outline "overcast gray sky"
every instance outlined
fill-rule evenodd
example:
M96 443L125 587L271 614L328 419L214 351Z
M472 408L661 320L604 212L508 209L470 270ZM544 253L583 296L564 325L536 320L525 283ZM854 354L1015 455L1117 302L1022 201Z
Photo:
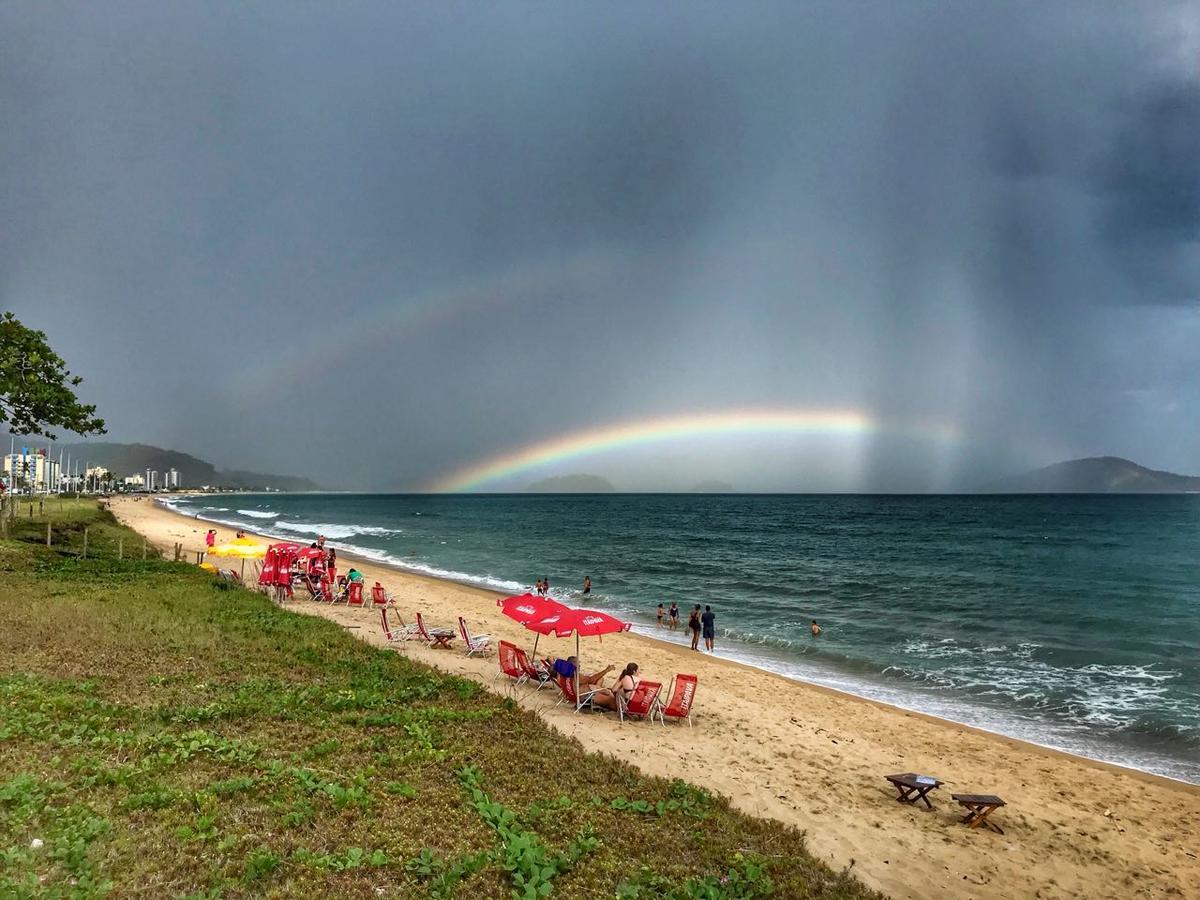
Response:
M185 449L221 465L308 474L332 487L416 488L492 455L582 429L666 415L751 408L854 410L883 423L933 423L953 440L891 425L862 437L792 434L685 438L540 466L521 477L595 471L625 488L679 487L718 477L745 489L946 489L1075 455L1119 454L1155 467L1200 472L1200 4L1190 3L291 3L153 3L7 2L0 9L0 305L47 332L110 423L110 438Z

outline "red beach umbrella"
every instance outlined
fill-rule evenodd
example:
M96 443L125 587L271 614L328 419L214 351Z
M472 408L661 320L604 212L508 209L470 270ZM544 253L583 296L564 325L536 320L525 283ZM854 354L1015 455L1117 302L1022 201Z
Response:
M496 600L497 604L501 609L502 614L522 624L540 619L569 610L564 605L552 599L545 597L527 593Z
M497 604L501 609L502 614L528 627L529 622L539 620L565 612L571 612L570 608L548 597L535 595L528 592L522 595L516 595L497 600ZM536 660L536 651L541 632L537 633L530 657Z
M624 622L606 613L588 609L577 609L564 607L562 611L540 619L524 623L526 628L534 631L538 634L553 634L559 637L568 637L573 633L576 638L575 692L577 697L579 693L578 677L579 637L623 632L631 629L631 623Z
M617 619L609 614L594 610L565 608L542 618L524 623L525 627L542 634L568 637L574 633L576 637L600 635L630 630L631 624Z

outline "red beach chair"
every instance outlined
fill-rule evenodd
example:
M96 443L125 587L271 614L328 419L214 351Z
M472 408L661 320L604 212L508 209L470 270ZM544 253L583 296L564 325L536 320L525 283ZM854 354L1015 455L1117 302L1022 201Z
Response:
M517 662L525 674L527 680L536 682L538 691L551 681L551 677L544 668L540 669L531 664L525 651L521 647L516 647Z
M432 647L442 647L450 650L450 643L454 637L454 631L447 629L430 629L426 627L421 613L416 613L416 622L419 636Z
M619 717L622 723L627 716L646 718L655 715L659 695L662 689L662 683L640 680L628 700L623 699L621 692L617 692Z
M690 728L692 724L691 713L697 686L697 677L693 675L677 674L673 680L673 684L669 702L665 707L660 702L657 710L660 720L664 725L667 718L678 720L686 719Z
M530 677L521 664L519 656L521 652L520 648L510 642L502 640L498 644L499 651L498 656L499 670L494 680L503 675L513 679L517 687Z
M491 639L491 635L472 635L469 629L464 618L460 616L458 620L460 633L467 647L467 651L466 655L470 657L476 654L485 654L490 652Z
M349 590L347 600L348 607L363 607L365 604L363 593L363 583L360 581L354 581L349 583Z
M592 704L592 698L601 689L593 689L585 691L581 695L577 695L573 678L569 679L557 676L556 682L561 694L559 701L554 706L560 705L565 702L570 702L577 713L581 708L593 709L597 708Z
M321 602L333 603L335 598L331 581L327 578L323 578L320 583L320 594L317 599Z
M391 600L386 591L380 583L376 582L372 588L371 597L371 606L374 608L382 608L387 606Z

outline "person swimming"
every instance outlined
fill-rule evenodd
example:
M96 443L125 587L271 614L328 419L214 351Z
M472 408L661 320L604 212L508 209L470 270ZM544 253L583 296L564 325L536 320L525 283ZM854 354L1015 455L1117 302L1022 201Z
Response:
M822 629L814 618L811 623L810 627L810 631L813 637L821 635Z

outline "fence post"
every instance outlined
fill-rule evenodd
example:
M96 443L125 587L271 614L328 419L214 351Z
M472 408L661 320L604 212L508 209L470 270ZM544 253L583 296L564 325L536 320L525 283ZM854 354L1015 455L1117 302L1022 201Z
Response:
M143 538L142 559L144 562L147 558L147 543L145 538Z
M39 499L38 503L39 515L42 515L44 512L44 499Z
M82 558L85 559L87 558L88 543L88 528L85 527L83 534L83 549Z
M47 524L46 539L46 545L48 548L51 547L52 539L51 524L48 520Z
M123 535L118 540L118 559L121 560L123 559Z

